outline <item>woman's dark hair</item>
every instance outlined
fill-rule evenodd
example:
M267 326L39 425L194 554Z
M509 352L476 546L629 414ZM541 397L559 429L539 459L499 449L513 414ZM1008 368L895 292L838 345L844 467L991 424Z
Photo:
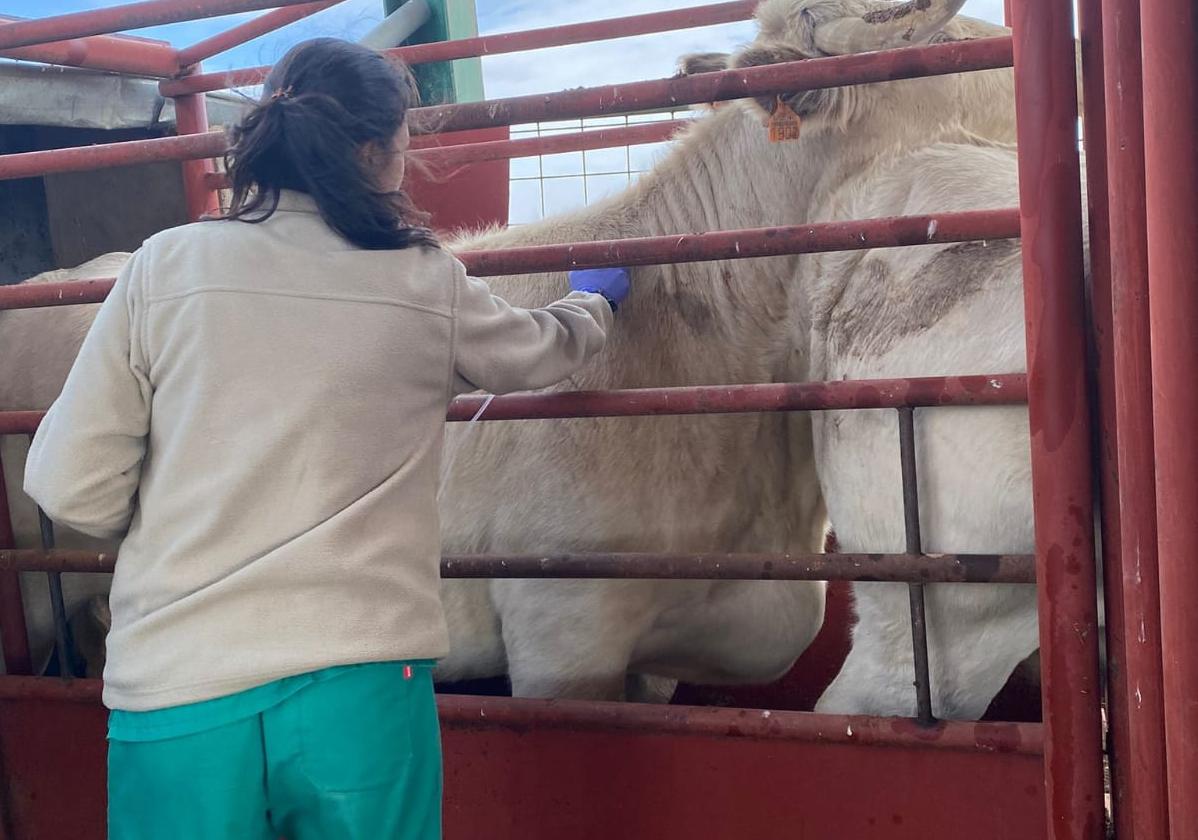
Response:
M346 239L363 249L399 249L417 245L438 246L435 236L423 225L428 216L415 209L404 191L381 192L362 149L369 143L388 151L410 108L418 104L418 93L407 67L363 46L333 38L317 38L294 46L268 74L261 99L231 132L231 146L225 159L232 190L231 206L223 218L257 223L269 218L276 210L281 189L301 191L313 198L325 223Z

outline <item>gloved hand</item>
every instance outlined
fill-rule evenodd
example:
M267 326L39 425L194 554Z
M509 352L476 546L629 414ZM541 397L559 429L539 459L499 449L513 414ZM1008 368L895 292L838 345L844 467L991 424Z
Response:
M614 312L630 292L630 277L628 269L620 267L610 268L582 269L569 272L569 281L571 290L600 294L607 300Z

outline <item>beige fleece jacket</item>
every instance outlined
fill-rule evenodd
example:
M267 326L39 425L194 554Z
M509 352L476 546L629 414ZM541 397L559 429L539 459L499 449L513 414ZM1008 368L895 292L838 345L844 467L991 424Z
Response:
M108 639L104 700L111 709L148 710L223 696L280 678L338 664L444 656L449 642L439 597L439 527L436 498L445 408L454 394L479 389L500 393L548 386L571 375L602 347L613 316L602 296L576 293L539 311L510 307L445 251L419 247L397 252L356 249L327 227L304 194L285 193L278 212L265 223L201 222L151 237L128 263L95 320L62 392L40 427L28 456L24 489L54 520L90 534L122 539L111 596L113 627Z

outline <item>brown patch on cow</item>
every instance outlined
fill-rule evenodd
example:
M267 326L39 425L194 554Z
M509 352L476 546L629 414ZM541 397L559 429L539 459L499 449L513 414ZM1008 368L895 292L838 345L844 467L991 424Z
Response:
M863 14L862 19L866 22L872 24L879 24L901 19L917 11L923 11L931 6L931 0L914 0L910 2L876 10Z
M854 353L876 354L884 352L902 338L929 329L959 304L1009 275L1001 270L1002 264L1019 258L1019 244L1011 239L993 242L966 242L944 248L912 271L901 276L893 274L890 264L882 257L868 256L859 265L827 315L826 332L829 346L842 352L852 347Z

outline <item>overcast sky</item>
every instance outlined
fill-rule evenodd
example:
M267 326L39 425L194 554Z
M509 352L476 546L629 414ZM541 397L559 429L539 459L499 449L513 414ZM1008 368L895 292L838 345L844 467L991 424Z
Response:
M752 38L753 24L744 22L482 59L486 94L491 98L668 76L673 73L676 56L691 51L727 51ZM480 33L504 32L699 5L705 0L613 0L565 3L554 0L476 0ZM353 39L361 36L382 18L383 0L349 0L205 62L207 70L273 63L295 42L318 35L331 35ZM193 43L260 13L256 12L141 30L137 34L168 40L178 47ZM37 17L115 5L111 0L4 0L3 12L14 16ZM1002 0L968 0L964 13L1001 23Z

